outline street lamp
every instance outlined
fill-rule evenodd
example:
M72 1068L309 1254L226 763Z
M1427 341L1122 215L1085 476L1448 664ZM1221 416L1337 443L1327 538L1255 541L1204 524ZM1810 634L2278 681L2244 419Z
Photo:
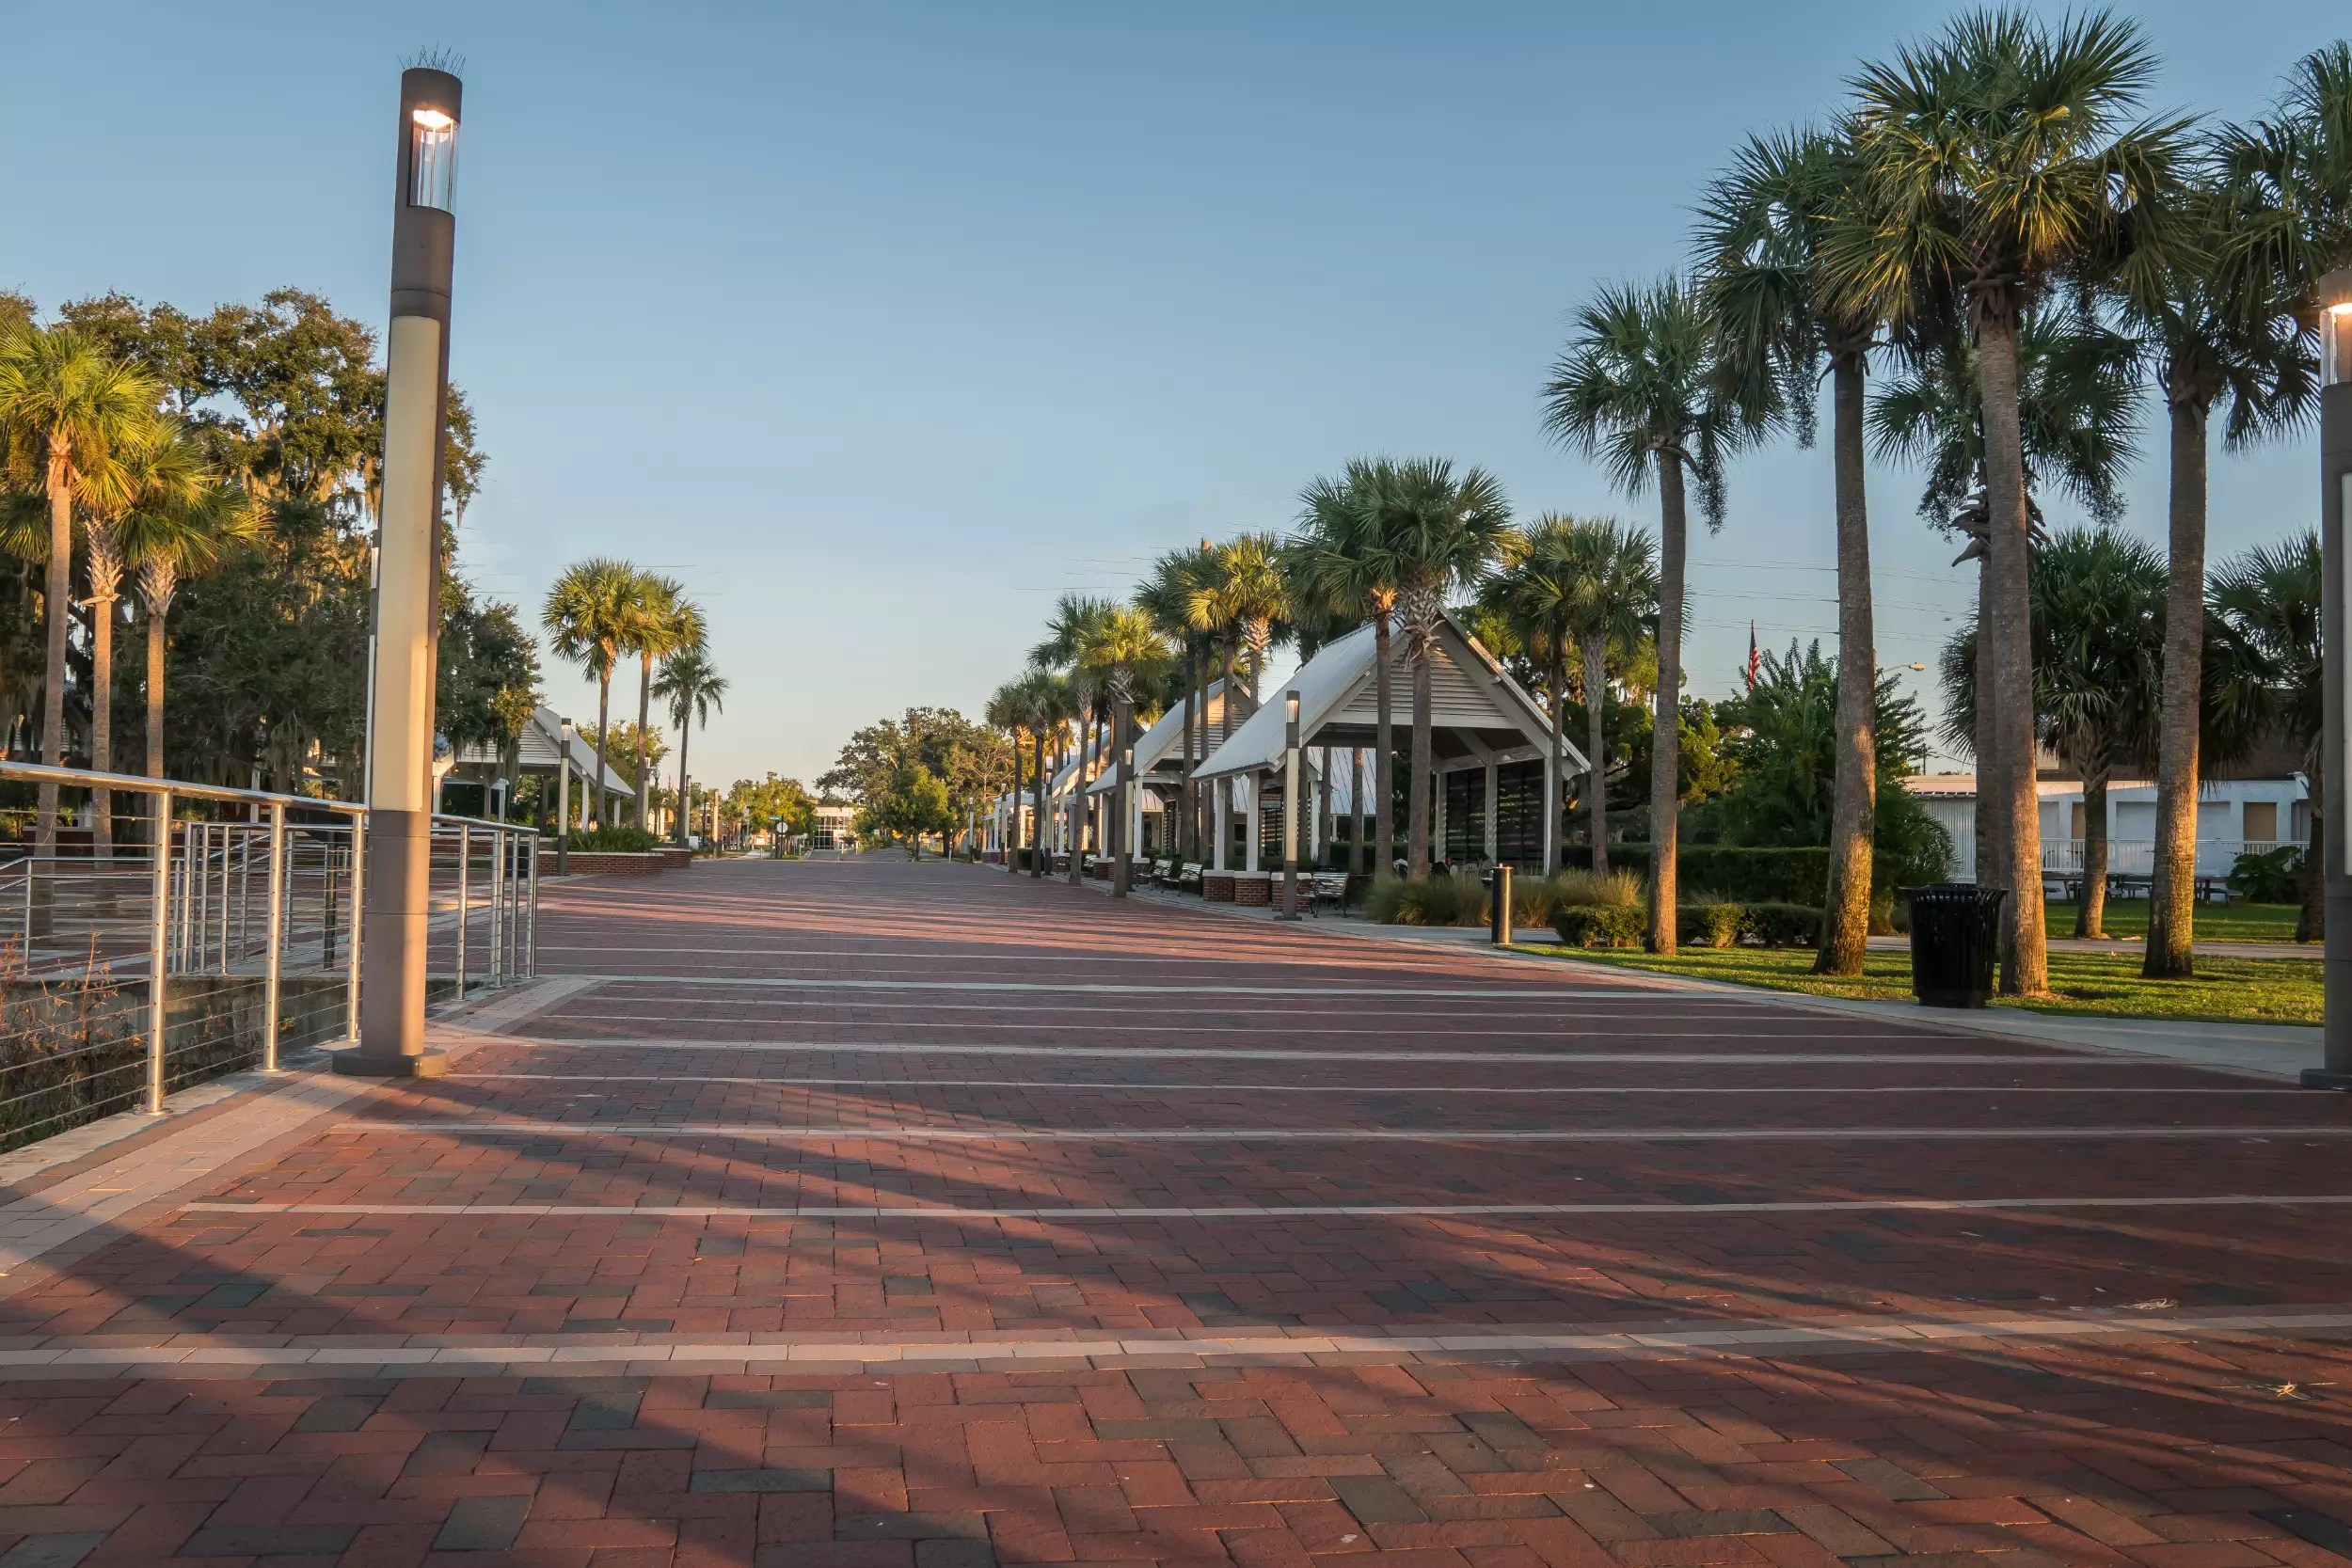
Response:
M2347 690L2344 662L2347 619L2345 572L2351 563L2345 534L2347 488L2352 488L2352 266L2328 273L2319 282L2321 356L2321 538L2323 563L2323 796L2313 803L2315 826L2324 825L2326 857L2322 868L2325 906L2323 1065L2301 1074L2306 1086L2352 1089L2352 825L2345 816L2347 749L2352 734L2345 708Z
M1297 905L1299 803L1301 791L1300 698L1296 690L1285 693L1286 708L1284 760L1284 798L1283 814L1284 846L1283 891L1279 919L1292 920L1299 919Z
M1112 875L1114 897L1128 897L1131 882L1132 862L1135 847L1130 841L1131 819L1129 795L1133 787L1134 748L1122 747L1117 766L1116 783L1109 799L1108 808L1113 816L1110 833L1113 857Z
M403 71L396 134L396 171L378 537L375 641L367 748L369 820L364 884L359 1044L334 1058L336 1071L374 1076L438 1076L447 1059L424 1048L438 561L453 243L453 182L462 88L453 73L419 66Z

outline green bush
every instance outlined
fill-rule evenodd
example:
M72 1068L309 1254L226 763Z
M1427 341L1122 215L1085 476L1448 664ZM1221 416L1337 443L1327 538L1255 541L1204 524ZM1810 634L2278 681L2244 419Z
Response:
M1378 923L1432 927L1454 926L1474 927L1486 924L1488 918L1488 893L1475 873L1447 874L1434 872L1421 883L1394 876L1376 878L1365 898L1367 916Z
M2299 879L2303 855L2302 847L2289 844L2260 854L2242 853L2236 857L2225 882L2233 897L2248 901L2281 904L2296 903L2300 897Z
M651 832L633 827L612 826L572 833L569 843L570 851L587 853L646 853L661 846L662 841Z
M1790 902L1760 901L1744 906L1743 933L1765 947L1818 946L1824 915L1820 908Z
M1642 908L1623 905L1561 904L1553 911L1552 926L1564 945L1592 948L1627 948L1642 946L1645 935L1646 916Z
M1678 941L1684 945L1727 949L1738 945L1745 927L1747 912L1740 904L1728 902L1693 902L1682 904L1678 911Z

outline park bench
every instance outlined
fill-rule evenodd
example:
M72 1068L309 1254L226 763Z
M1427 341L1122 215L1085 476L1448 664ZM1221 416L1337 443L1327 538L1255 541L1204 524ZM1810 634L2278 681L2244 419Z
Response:
M1310 891L1310 913L1318 912L1326 903L1344 912L1347 901L1348 877L1344 872L1320 871L1313 874Z
M1177 879L1177 885L1181 891L1200 892L1202 883L1203 866L1196 863L1185 863L1182 867Z

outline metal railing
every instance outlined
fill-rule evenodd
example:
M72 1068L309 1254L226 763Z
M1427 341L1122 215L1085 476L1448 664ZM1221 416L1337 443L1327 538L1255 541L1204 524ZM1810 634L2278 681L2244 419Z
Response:
M2195 875L2205 878L2227 877L2241 854L2264 854L2290 844L2305 847L2300 840L2251 840L2233 838L2201 838L2196 841ZM2107 875L2112 878L2142 880L2153 874L2154 855L2153 839L2110 839L2107 844ZM2083 868L2085 840L2044 838L2041 859L2045 875L2055 878L2078 876ZM1975 839L1972 832L1963 829L1950 832L1954 847L1954 875L1961 881L1974 880Z
M361 970L358 913L364 895L367 811L357 804L120 775L0 762L0 780L58 786L65 798L52 845L0 843L0 1148L13 1147L135 1104L158 1113L168 1092L246 1066L278 1071L284 1052L356 1036ZM428 992L439 1000L534 976L541 836L532 828L436 815L429 847Z

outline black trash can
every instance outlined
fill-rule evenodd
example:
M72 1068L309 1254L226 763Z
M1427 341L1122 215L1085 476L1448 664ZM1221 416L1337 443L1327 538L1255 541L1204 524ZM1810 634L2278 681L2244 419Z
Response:
M1978 1009L1988 1006L1993 990L1999 939L2000 912L2007 890L1955 882L1901 889L1909 904L1914 989L1921 1006Z

